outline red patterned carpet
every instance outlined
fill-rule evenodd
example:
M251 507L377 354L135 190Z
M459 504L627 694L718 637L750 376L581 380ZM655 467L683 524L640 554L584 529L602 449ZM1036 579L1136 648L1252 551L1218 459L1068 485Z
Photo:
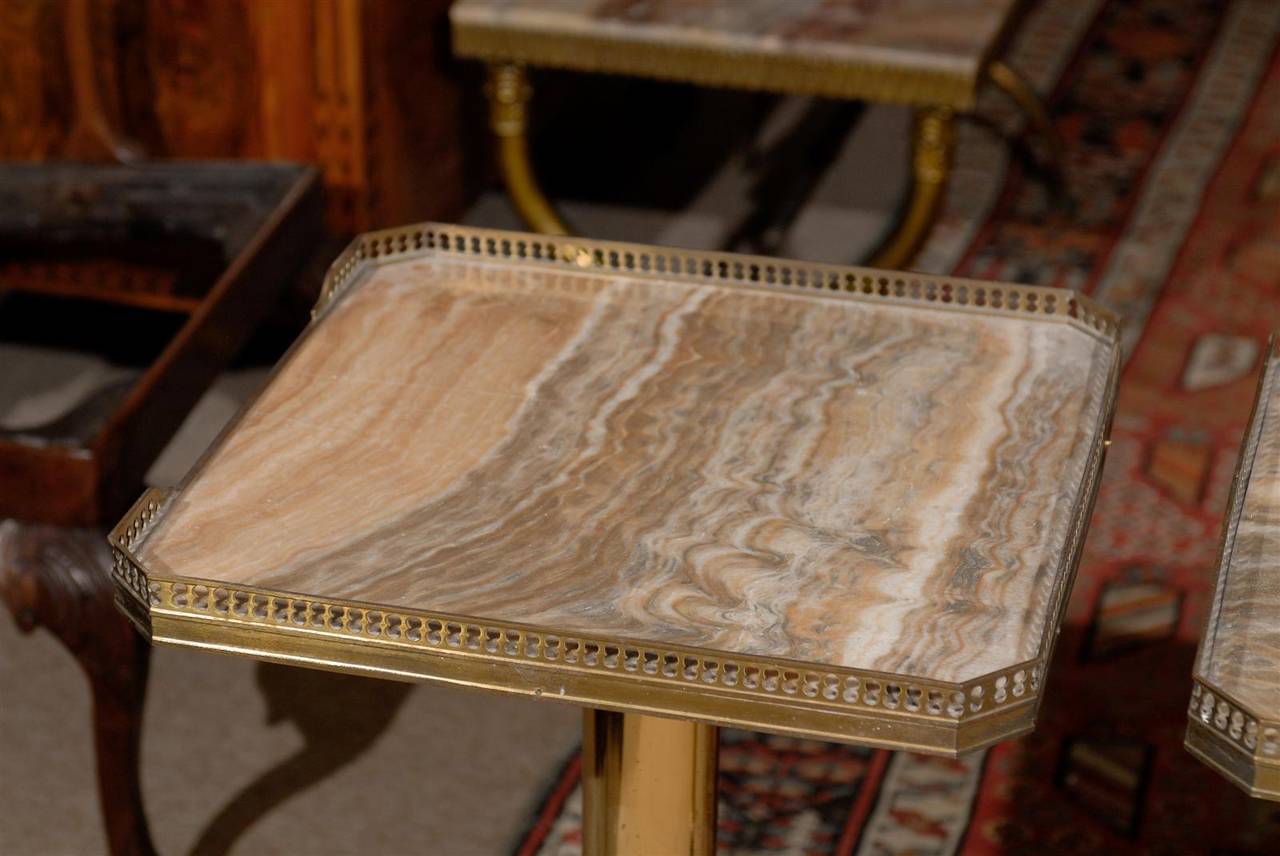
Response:
M1163 853L1280 854L1280 805L1250 800L1182 749L1194 649L1212 583L1219 524L1266 337L1280 316L1280 1L1260 0L1042 0L1032 8L1011 49L1011 59L1046 95L1067 148L1070 207L1059 207L989 126L964 129L947 212L919 260L920 268L971 276L1076 287L1092 293L1124 314L1128 354L1111 448L1089 539L1036 733L974 757L951 761L732 731L724 733L720 777L720 850L740 854ZM567 765L518 852L523 856L567 856L581 850L577 759ZM1005 128L1017 115L993 93L984 96L983 113Z

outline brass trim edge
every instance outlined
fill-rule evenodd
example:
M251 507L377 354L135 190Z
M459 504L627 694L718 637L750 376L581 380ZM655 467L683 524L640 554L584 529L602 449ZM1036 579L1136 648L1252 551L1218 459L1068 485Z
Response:
M354 645L344 640L259 629L157 613L152 617L153 642L338 672L413 682L431 682L559 701L593 708L655 715L877 747L957 756L1025 732L1030 728L1030 704L1012 705L969 727L914 716L890 723L872 711L837 712L825 707L798 707L763 698L748 705L714 692L690 692L679 685L638 682L617 674L590 675L533 668L511 668L509 664L468 656L424 657L420 652L380 645Z
M618 242L544 236L526 233L427 222L358 235L330 267L312 315L319 318L371 267L404 258L431 255L493 261L514 269L556 269L566 272L662 279L689 283L758 288L771 291L884 303L930 309L1016 317L1026 320L1065 323L1110 343L1118 340L1118 318L1114 313L1073 290L1044 286L1022 285L739 254L658 247Z
M127 552L148 527L136 519L110 535L116 561L114 575L122 607L134 614L145 586L144 630L153 641L293 661L340 671L384 673L387 678L437 680L502 691L539 695L612 709L678 716L701 716L704 721L780 730L841 741L955 754L1025 731L1032 725L1043 668L1039 661L1024 663L964 684L913 680L867 670L820 668L779 659L739 656L694 648L648 644L417 610L389 610L374 604L328 599L192 579L148 577ZM140 511L156 513L148 499Z
M452 15L453 49L458 56L492 62L514 63L584 72L635 76L697 85L845 99L904 104L921 107L944 107L967 113L975 109L981 72L992 54L990 49L968 68L923 68L884 60L844 59L814 51L778 53L728 46L717 48L677 41L661 43L586 33L549 32L532 29L517 30L467 19L458 14Z
M1209 764L1233 782L1253 795L1280 801L1280 722L1257 717L1244 704L1198 677L1194 683L1188 711L1188 727L1184 745L1192 754Z
M840 668L820 669L790 661L600 638L436 613L386 609L373 604L309 598L294 594L185 578L147 577L130 551L144 537L172 495L152 489L144 495L110 535L118 604L151 641L402 680L430 680L556 699L609 709L675 716L889 748L957 755L1027 732L1033 726L1044 668L1042 659L1020 664L963 684L913 680L871 671ZM690 693L687 684L702 684Z
M1183 744L1189 752L1254 797L1280 801L1280 720L1275 711L1265 716L1225 691L1204 674L1203 661L1212 645L1236 534L1242 513L1250 475L1255 461L1265 414L1265 400L1270 389L1280 375L1280 335L1272 334L1264 352L1264 366L1259 378L1248 426L1233 478L1219 545L1219 562L1208 616L1202 629L1193 674L1193 686L1188 711L1188 728Z
M1110 436L1115 414L1119 381L1123 365L1123 353L1117 341L1112 348L1112 358L1105 381L1104 404L1099 414L1094 433L1095 437L1078 495L1076 512L1064 557L1064 573L1059 575L1059 588L1053 592L1039 648L1042 663L1049 665L1053 663L1053 656L1082 558L1088 530L1095 506L1102 473L1110 443ZM1037 713L1044 696L1041 692L1036 701Z

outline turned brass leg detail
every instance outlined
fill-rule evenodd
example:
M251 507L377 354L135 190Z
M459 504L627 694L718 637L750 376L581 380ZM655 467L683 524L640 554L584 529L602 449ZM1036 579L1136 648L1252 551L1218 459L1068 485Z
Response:
M987 65L987 75L994 84L1011 98L1026 117L1031 130L1041 139L1047 161L1046 165L1057 188L1063 187L1064 171L1064 160L1061 140L1041 98L1023 76L1005 62L997 60Z
M584 735L582 763L584 856L712 856L715 850L718 729L713 726L636 714L623 714L589 709L584 712Z
M949 177L954 143L953 114L948 109L918 111L915 119L912 164L913 189L906 213L896 230L871 257L870 264L876 268L903 269L912 259L923 243L938 214Z
M527 137L528 107L532 92L523 67L512 64L498 64L490 67L485 91L490 105L490 127L496 138L499 166L509 195L517 211L528 227L539 233L555 235L570 235L570 230L554 209L538 185L532 168Z

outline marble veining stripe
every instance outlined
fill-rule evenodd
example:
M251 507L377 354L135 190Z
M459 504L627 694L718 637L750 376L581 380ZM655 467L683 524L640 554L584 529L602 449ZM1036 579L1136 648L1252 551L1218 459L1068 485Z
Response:
M303 593L624 637L959 681L1036 656L1106 392L1112 352L1104 342L1066 324L886 305L827 296L496 267L427 256L380 267L324 317L139 548L139 561L157 571Z

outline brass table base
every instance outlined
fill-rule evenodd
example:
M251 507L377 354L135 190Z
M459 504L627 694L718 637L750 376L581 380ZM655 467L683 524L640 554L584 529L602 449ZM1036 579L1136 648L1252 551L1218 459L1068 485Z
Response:
M584 711L582 779L583 787L583 856L650 856L664 853L673 856L710 856L715 852L718 730L715 726L659 717L589 709Z
M529 106L533 94L524 66L511 63L490 64L485 90L490 109L490 128L496 139L498 166L514 207L529 229L547 235L568 235L573 233L540 188L531 162L527 137ZM869 266L886 269L902 269L908 266L923 244L942 207L951 170L954 145L954 112L949 108L921 108L916 111L913 135L911 173L912 189L901 220L870 256ZM997 60L989 63L984 73L989 81L1007 94L1025 115L1029 127L1042 139L1047 169L1056 188L1062 188L1064 169L1061 142L1043 103L1028 82L1006 63Z

